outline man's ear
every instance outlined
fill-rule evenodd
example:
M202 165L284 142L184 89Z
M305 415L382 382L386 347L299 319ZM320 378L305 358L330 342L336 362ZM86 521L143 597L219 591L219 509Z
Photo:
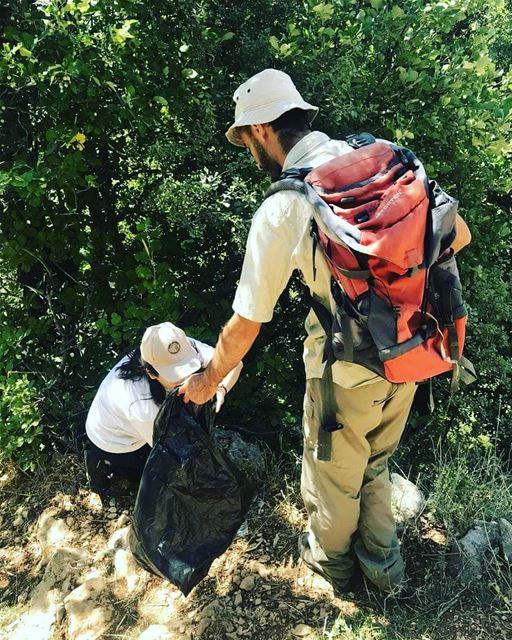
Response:
M145 368L145 371L148 376L149 377L153 380L158 380L158 375L153 374L148 368Z
M269 123L262 123L264 124L251 125L251 130L253 135L260 144L266 143L268 140L270 132L273 129Z

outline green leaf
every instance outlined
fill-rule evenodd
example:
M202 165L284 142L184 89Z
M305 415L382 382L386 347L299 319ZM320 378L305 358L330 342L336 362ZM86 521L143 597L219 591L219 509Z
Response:
M226 32L222 37L220 41L220 42L224 42L232 39L235 35L235 33L233 32Z
M112 325L116 326L120 324L122 320L121 316L115 312L111 314L111 321Z
M396 19L403 17L405 13L401 7L395 4L392 8L391 12L391 16Z
M492 64L492 62L488 56L484 55L482 55L478 60L475 65L475 70L478 76L482 75L489 69Z
M279 43L277 38L275 37L277 36L271 36L269 39L269 44L270 42L271 47L278 51L279 51Z
M377 10L381 9L384 3L383 0L370 0L370 1L372 8L376 9Z
M186 68L182 70L182 74L184 78L192 79L196 78L198 75L197 71L191 68Z
M154 101L164 106L168 106L168 102L167 99L162 96L156 95L158 96L154 96Z

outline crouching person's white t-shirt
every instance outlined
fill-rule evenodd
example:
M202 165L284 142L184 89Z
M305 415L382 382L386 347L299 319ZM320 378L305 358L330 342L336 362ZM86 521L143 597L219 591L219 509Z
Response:
M117 454L128 453L138 450L146 444L153 446L153 424L160 407L152 398L148 379L144 376L137 380L125 380L119 377L118 368L129 361L129 356L126 356L115 365L102 382L90 407L86 422L86 432L90 440L98 447L104 451ZM214 348L193 338L187 338L198 354L202 368L207 367L213 356Z

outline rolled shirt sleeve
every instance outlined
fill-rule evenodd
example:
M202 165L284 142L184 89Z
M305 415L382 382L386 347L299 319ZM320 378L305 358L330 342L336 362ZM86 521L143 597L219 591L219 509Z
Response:
M310 216L302 214L296 204L300 195L290 191L275 193L263 203L254 216L247 241L244 261L240 279L233 303L233 310L241 316L250 320L263 323L271 321L277 300L287 284L293 271L296 267L294 260L294 253L307 227Z

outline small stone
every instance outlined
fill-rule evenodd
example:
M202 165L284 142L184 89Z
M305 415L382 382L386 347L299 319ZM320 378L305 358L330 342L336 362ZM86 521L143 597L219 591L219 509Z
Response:
M113 498L109 500L109 504L111 507L115 506L116 502L114 498Z
M503 518L499 520L499 524L501 536L501 543L503 554L509 565L512 565L512 524L506 519Z
M234 601L235 606L239 606L241 605L243 601L243 597L241 592L239 590L235 596Z
M251 576L247 576L241 581L240 585L240 589L244 590L245 591L250 591L254 589L256 582L255 576L249 575Z
M220 608L220 602L217 598L204 607L201 612L201 615L208 618L214 618L217 610Z
M123 513L122 514L118 519L117 523L115 524L119 527L124 527L129 524L130 520L127 514Z
M107 517L109 520L113 520L117 518L117 514L115 512L113 513L109 513L107 516Z
M306 606L304 602L301 602L297 604L297 609L301 610L305 609Z
M262 601L261 598L256 598L254 602L254 603L256 606L260 605Z
M306 637L314 633L314 629L307 625L302 623L297 625L296 625L292 631L292 634L297 637Z
M211 621L208 619L202 619L198 624L196 628L196 634L197 636L201 636L206 630L210 624Z
M110 507L108 510L109 513L115 513L113 514L117 513L117 508L115 507Z
M75 523L75 519L73 517L69 516L70 517L66 518L66 523L68 527L72 527Z

